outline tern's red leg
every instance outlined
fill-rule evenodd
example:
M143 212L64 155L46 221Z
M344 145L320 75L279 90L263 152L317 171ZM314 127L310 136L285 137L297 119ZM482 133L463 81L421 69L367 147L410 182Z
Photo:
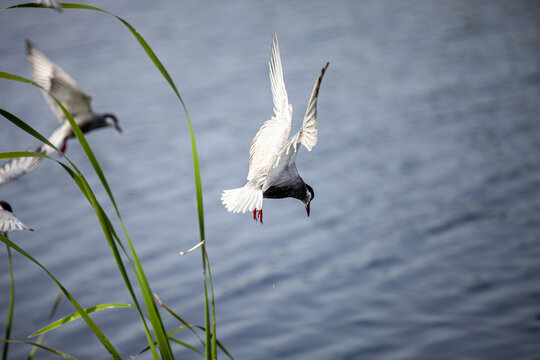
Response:
M62 153L66 153L65 152L67 148L67 142L65 139L64 142L63 141L62 146L60 150Z
M257 220L257 211L255 208L253 211L253 220Z
M262 209L258 211L258 214L259 220L262 224L263 222L263 213Z

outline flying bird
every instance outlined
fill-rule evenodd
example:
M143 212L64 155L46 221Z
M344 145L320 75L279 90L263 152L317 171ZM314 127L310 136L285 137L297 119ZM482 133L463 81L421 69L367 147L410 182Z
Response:
M48 140L63 152L66 152L68 139L75 137L74 133L62 110L53 97L59 100L69 112L83 133L89 132L95 129L112 126L121 134L122 130L115 115L109 113L97 114L93 112L90 105L91 97L82 92L71 77L51 61L41 52L34 47L27 39L26 44L27 56L35 82L43 88L43 93L53 112L58 118L60 125L51 135ZM44 158L17 158L11 160L0 167L0 186L7 182L12 181L36 168ZM48 155L52 154L55 150L48 145L43 145L35 151Z
M290 197L298 199L304 204L308 218L310 213L310 203L314 197L314 192L312 187L304 182L298 173L295 162L300 143L310 151L317 141L317 109L318 95L321 82L329 63L325 64L316 81L309 100L301 129L292 138L288 139L291 130L292 114L292 105L289 104L285 87L277 35L274 34L269 65L271 87L273 98L273 116L263 124L253 139L250 150L249 167L247 182L243 187L230 190L223 191L221 198L222 202L228 211L235 213L244 213L248 211L253 211L253 219L262 223L263 217L262 206L263 198L272 198L276 199Z
M52 62L41 52L34 47L31 42L27 40L26 43L27 55L34 80L43 88L42 92L61 125L49 138L49 141L55 145L61 144L61 151L64 152L66 148L67 139L75 137L73 131L62 110L53 97L57 99L64 105L84 134L85 133L102 127L113 126L120 134L122 131L118 124L117 118L112 114L108 113L102 114L97 114L93 112L90 105L91 97L81 91L74 80L59 67ZM48 154L51 150L47 150L43 152Z
M16 217L12 212L12 208L8 203L4 201L0 201L0 233L4 234L10 231L21 230L26 230L33 231L33 229L29 228Z

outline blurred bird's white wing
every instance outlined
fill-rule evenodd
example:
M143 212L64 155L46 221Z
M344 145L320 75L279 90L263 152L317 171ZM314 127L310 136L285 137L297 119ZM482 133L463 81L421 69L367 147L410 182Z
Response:
M36 3L45 5L45 6L53 8L61 13L62 9L58 0L36 0Z
M79 123L93 116L90 105L91 97L82 92L72 78L59 67L50 61L43 53L38 50L28 41L26 42L27 54L33 77L37 84L44 88L43 94L60 122L64 122L66 119L61 109L51 96L52 95L58 99L66 108L73 117L77 123Z
M21 230L25 230L34 231L30 228L23 223L14 215L10 212L6 210L0 208L0 233L5 233L10 231Z
M274 105L273 110L274 113L270 120L267 120L259 130L253 140L251 146L250 151L249 170L247 178L248 181L264 181L273 162L280 150L286 143L291 129L292 111L292 106L288 103L288 99L284 81L277 35L275 33L271 50L271 58L269 63L270 73L270 79Z
M6 183L13 181L26 174L32 171L40 165L43 160L43 157L21 157L17 158L14 158L3 164L0 168L0 186ZM60 148L71 132L70 123L66 122L59 127L58 127L48 139L56 148ZM53 154L56 150L45 144L34 151L47 155ZM26 151L32 151L31 149Z
M17 179L21 176L33 170L42 162L43 158L35 157L20 157L18 158L14 158L3 164L0 168L0 186Z

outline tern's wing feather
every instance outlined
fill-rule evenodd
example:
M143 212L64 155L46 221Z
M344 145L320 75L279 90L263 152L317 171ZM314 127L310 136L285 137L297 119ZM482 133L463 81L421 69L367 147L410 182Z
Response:
M322 79L329 64L328 61L321 71L316 81L309 100L302 126L299 132L292 137L283 147L276 158L271 171L273 173L277 173L281 167L281 169L288 168L294 165L298 148L298 144L302 144L310 151L317 141L318 127L317 118L317 109L318 95Z
M33 170L42 162L43 158L35 157L20 157L18 158L14 158L3 164L0 168L0 186L9 182L13 181L17 179L21 176Z
M266 177L267 174L280 150L285 144L290 133L292 116L292 107L288 102L287 94L284 82L279 47L276 34L274 34L269 65L270 71L270 79L274 105L273 110L274 113L270 120L266 121L257 133L252 142L250 150L249 171L247 179L250 181Z
M0 168L0 186L6 183L13 181L30 172L40 165L43 160L43 157L20 157L18 158L14 158L3 164ZM69 123L65 122L53 132L48 139L56 148L60 148L64 142L69 136L71 132L71 127ZM56 151L56 150L45 144L35 150L35 151L46 155L50 155Z
M62 8L58 0L36 0L36 3L45 5L45 6L53 8L59 12L63 11L62 10Z
M34 231L30 228L23 223L14 215L10 212L4 209L0 209L0 233L5 233L10 231L19 230L25 230Z
M78 122L92 117L92 111L90 105L91 98L81 91L73 79L59 67L50 61L43 53L38 50L28 41L26 42L27 52L27 56L30 63L32 74L36 82L46 90L42 92L60 122L66 121L64 114L51 95L57 98L66 108L74 118Z

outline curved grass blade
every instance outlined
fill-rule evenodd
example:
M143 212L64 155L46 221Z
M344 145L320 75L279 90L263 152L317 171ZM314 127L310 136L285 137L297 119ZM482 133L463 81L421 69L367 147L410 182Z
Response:
M56 328L72 321L80 318L81 314L77 312L64 317L44 327L28 336L31 337L45 333ZM108 309L127 308L136 310L136 307L132 305L123 303L106 303L86 308L84 311L88 314L99 311Z
M55 300L55 301L47 319L47 322L50 322L54 316L58 307L63 296L63 292L60 292ZM36 351L37 353L38 346L42 341L44 334L41 334L35 342L37 345L33 346L31 350L27 359L27 360L31 360L34 358Z
M167 306L162 303L162 302L156 294L154 294L160 305L166 310L175 318L183 324L182 326L178 327L173 330L168 332L168 337L177 331L182 329L187 328L196 335L200 342L204 345L203 341L198 334L193 330L197 328L202 330L206 332L205 328L199 325L193 325L188 323L171 309ZM219 347L231 360L235 359L233 357L216 337L215 342L218 348ZM213 354L217 354L216 348L214 350ZM214 332L215 335L215 329Z
M7 252L10 277L10 298L8 312L8 317L6 322L5 337L6 340L9 340L11 332L12 320L13 316L14 304L14 298L15 294L13 268L12 262L11 249L6 245ZM3 346L2 359L7 360L7 358L9 343L10 342L6 341ZM7 239L7 232L6 235Z
M171 335L180 330L186 328L186 326L180 326L166 333L170 341L177 343L197 353L202 356L204 356L204 353L192 346L175 338L174 339ZM142 354L149 350L150 346L148 346L143 349L136 354L138 355L132 356L132 360L136 359L137 356Z
M10 343L22 343L35 346L36 347L43 349L52 353L65 359L72 360L77 360L77 359L63 352L53 348L37 343L27 341L19 340L4 340L0 339L0 341Z
M162 302L158 295L154 293L154 295L156 299L160 305L161 306L175 318L183 324L185 324L183 326L187 328L199 339L200 343L204 346L205 344L198 334L194 329L192 325L191 325L180 316L177 314L171 309Z
M113 346L108 339L94 322L75 299L59 281L40 263L16 244L12 242L0 233L0 241L4 243L24 256L41 268L56 284L81 315L98 339L104 346L114 359L122 359L120 355Z
M0 159L11 159L21 157L40 157L47 158L53 160L55 160L54 159L44 154L30 151L26 151L22 152L20 151L17 151L13 152L1 152L0 155Z
M168 337L169 340L176 343L193 351L197 353L202 356L204 356L204 354L203 352L188 344L182 341L172 337Z

